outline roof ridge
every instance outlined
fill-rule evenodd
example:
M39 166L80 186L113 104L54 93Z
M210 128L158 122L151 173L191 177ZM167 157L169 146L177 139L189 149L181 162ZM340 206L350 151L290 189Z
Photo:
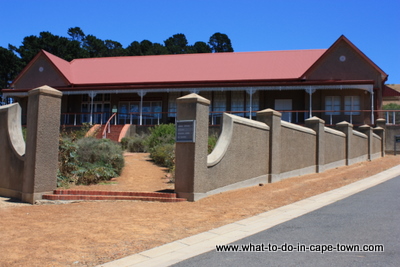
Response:
M174 56L179 57L202 56L221 56L232 55L255 54L259 54L285 52L306 52L325 51L328 49L300 49L296 50L295 49L291 50L280 50L258 51L251 51L229 52L207 53L199 53L177 54L173 54L151 55L142 55L124 56L102 57L80 58L74 59L68 63L73 63L77 61L88 60L106 60L115 59L138 58L161 57L172 57Z

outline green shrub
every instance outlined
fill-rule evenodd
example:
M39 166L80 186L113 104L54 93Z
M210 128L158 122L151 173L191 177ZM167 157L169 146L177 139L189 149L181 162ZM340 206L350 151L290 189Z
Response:
M123 149L130 152L146 152L146 143L147 135L141 135L135 134L135 136L131 137L126 137L121 140L121 144Z
M83 138L74 142L70 137L60 137L59 150L59 168L57 178L58 186L68 187L71 184L89 184L101 182L117 176L120 174L124 165L124 159L122 154L122 150L119 144L113 142L107 139Z
M154 148L162 144L174 144L175 142L175 125L173 124L163 124L150 128L150 134L146 140L145 145L146 143L146 150L151 153Z
M70 138L66 137L60 137L59 140L58 164L57 183L57 187L68 187L70 183L75 183L75 178L73 172L79 168L79 162L77 159L77 150L78 148L75 142L73 142Z
M103 164L99 162L94 163L94 164L87 162L85 162L76 170L72 172L77 178L75 183L82 184L93 184L109 180L114 177L118 176L118 175L115 171L115 170L111 165L107 164Z
M218 135L216 134L212 134L212 135L208 137L208 154L210 154L213 150L215 147L218 140Z
M176 145L167 143L165 144L161 144L153 148L151 154L150 152L150 156L154 161L155 163L164 167L166 167L170 170L174 167L175 151L175 146Z
M77 141L78 151L77 149L78 160L82 162L86 162L94 164L96 163L100 163L104 166L108 165L115 169L116 173L120 174L124 165L124 159L122 154L122 150L120 145L108 139L98 139L91 137L86 137L88 138L83 138Z
M84 138L87 133L91 128L94 125L88 124L90 123L84 123L80 128L68 129L62 128L61 131L61 136L69 138L74 141L79 139Z

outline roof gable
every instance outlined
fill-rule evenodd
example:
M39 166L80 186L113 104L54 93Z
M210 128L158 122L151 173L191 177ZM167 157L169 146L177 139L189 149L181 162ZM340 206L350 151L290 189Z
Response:
M41 50L30 62L21 72L13 82L11 86L18 89L25 88L34 88L45 84L51 86L65 86L70 84L69 80L66 76L70 76L69 62L55 56L43 50Z
M372 77L377 83L386 80L387 74L384 72L352 43L343 35L302 75L303 79L320 80L371 80Z

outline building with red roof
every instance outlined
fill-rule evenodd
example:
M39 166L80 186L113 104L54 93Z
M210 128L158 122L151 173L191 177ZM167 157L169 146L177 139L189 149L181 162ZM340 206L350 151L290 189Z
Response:
M210 100L210 124L218 124L222 112L228 111L238 115L254 118L256 111L268 108L282 111L284 120L299 123L312 116L317 116L332 124L345 120L357 124L374 123L374 111L381 108L383 87L388 75L384 72L345 37L341 36L329 49L197 54L117 57L75 59L71 63L43 50L39 52L12 83L12 89L2 89L3 97L14 97L26 111L26 97L29 90L44 85L48 85L63 92L62 109L66 124L79 124L85 122L99 123L107 120L113 112L118 111L117 124L153 125L160 123L174 122L176 109L175 101L178 97L195 92ZM80 114L72 119L71 114Z

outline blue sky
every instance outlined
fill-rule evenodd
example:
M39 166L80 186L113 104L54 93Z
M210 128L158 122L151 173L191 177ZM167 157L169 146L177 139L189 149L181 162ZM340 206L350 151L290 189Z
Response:
M125 48L133 41L141 41L145 39L160 43L175 34L184 33L190 45L198 41L208 42L210 36L216 32L226 33L231 40L235 52L328 48L343 34L390 76L387 82L400 84L400 0L283 0L139 0L115 0L111 1L99 0L0 0L1 13L0 34L0 46L7 48L9 44L19 46L25 36L38 35L42 31L48 31L56 35L68 37L67 30L71 27L79 27L87 34L91 34L103 40L108 39L120 42Z

